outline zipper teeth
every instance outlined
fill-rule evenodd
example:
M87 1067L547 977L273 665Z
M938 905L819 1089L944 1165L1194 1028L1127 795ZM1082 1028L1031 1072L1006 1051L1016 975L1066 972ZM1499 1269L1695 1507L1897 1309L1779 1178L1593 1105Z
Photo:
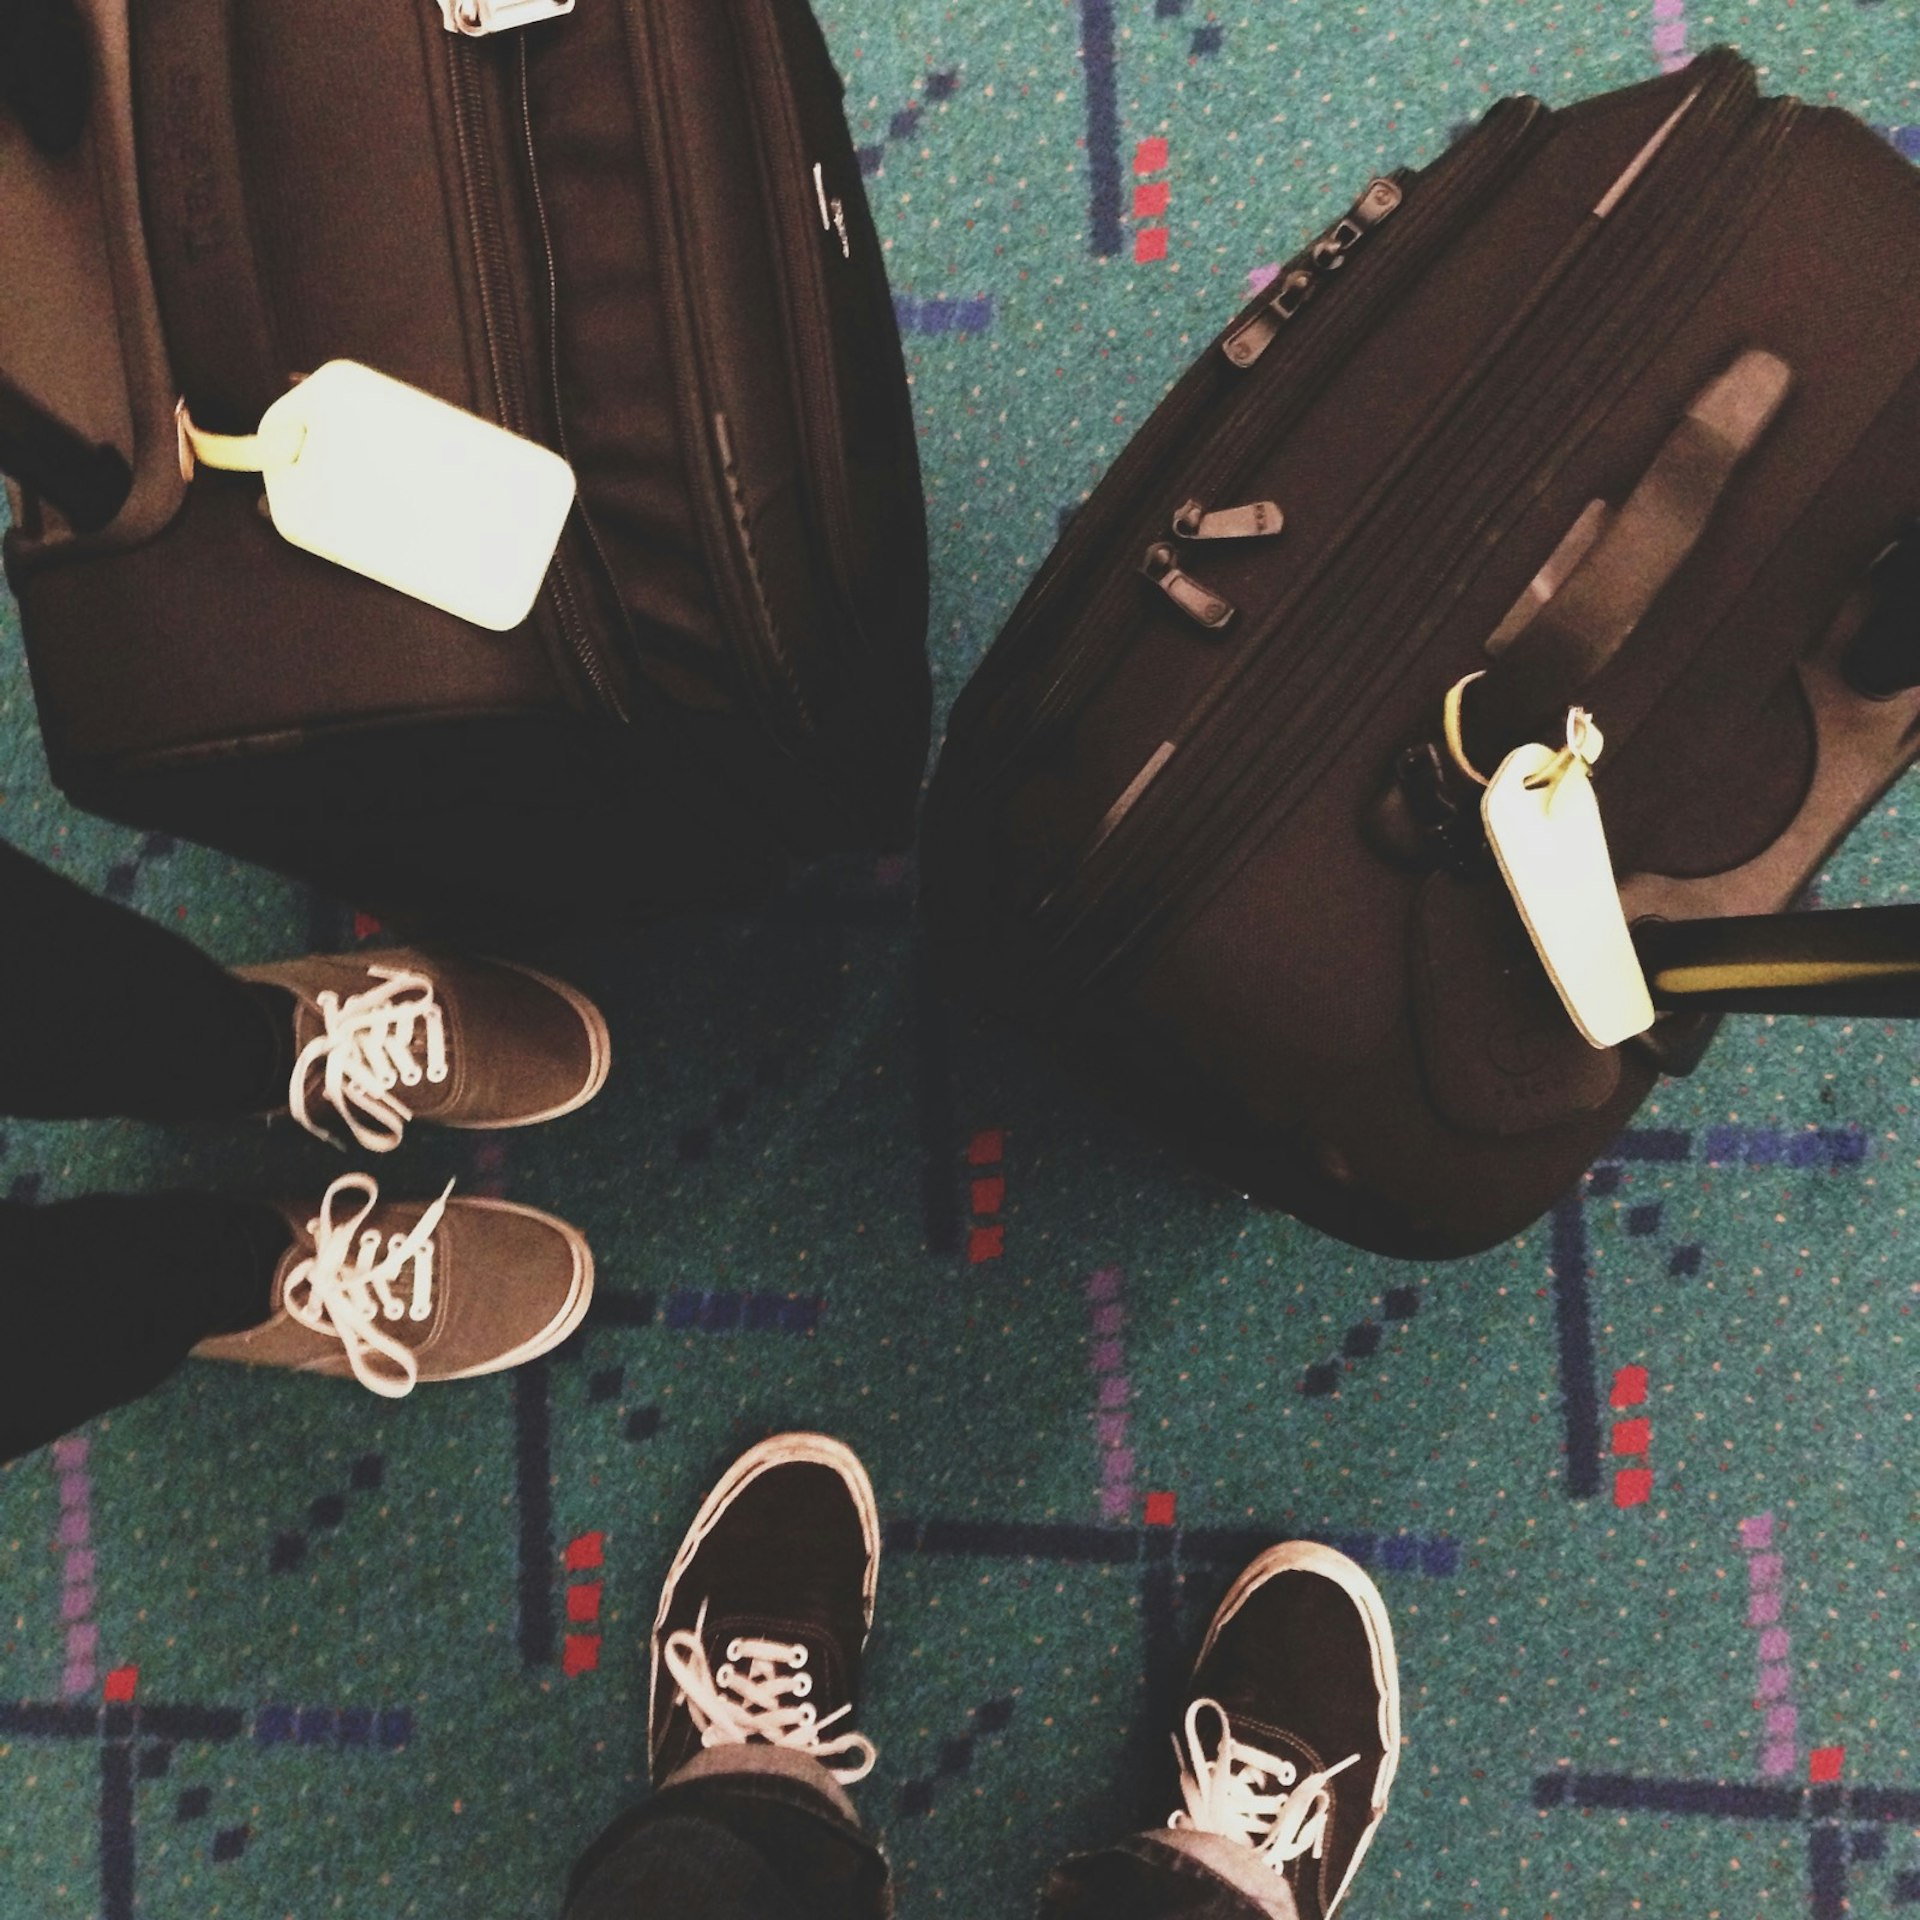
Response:
M1117 957L1155 919L1178 903L1206 860L1203 844L1224 813L1245 823L1268 822L1274 808L1304 790L1373 710L1368 693L1405 666L1405 654L1423 644L1457 593L1461 567L1471 564L1472 549L1484 549L1483 527L1470 527L1467 542L1453 528L1461 518L1482 520L1525 483L1510 457L1491 484L1475 490L1459 515L1427 543L1435 551L1466 549L1467 556L1404 614L1383 594L1366 619L1370 633L1388 624L1414 634L1409 646L1377 660L1368 679L1359 686L1345 685L1338 724L1314 726L1315 702L1296 709L1295 727L1313 743L1278 784L1246 806L1240 789L1269 763L1275 749L1271 735L1262 736L1261 724L1298 675L1315 665L1305 646L1291 652L1285 673L1254 702L1228 699L1250 675L1244 670L1216 683L1198 723L1184 730L1182 748L1195 748L1187 762L1198 769L1185 790L1170 788L1160 795L1154 837L1171 843L1172 851L1153 868L1154 911L1142 912L1102 956L1100 966ZM1744 219L1731 222L1709 270L1696 282L1696 299L1705 295L1763 199L1774 177L1793 108L1772 102L1776 112L1734 142L1711 169L1722 192L1745 193ZM1093 890L1052 944L1056 954L1069 943L1080 945L1087 925L1120 886L1118 874ZM1596 337L1617 344L1642 337L1649 342L1642 364L1656 352L1666 330L1646 329L1617 310L1610 324L1583 338L1582 348L1591 348ZM1509 416L1509 440L1528 445L1527 425L1544 398L1537 390L1524 406ZM1296 608L1288 607L1266 621L1248 645L1243 667L1252 667L1273 631ZM1598 401L1567 434L1568 451L1591 432L1606 410ZM1751 186L1752 174L1734 163L1745 157L1748 138L1761 147L1761 182ZM1201 736L1208 720L1227 729L1217 757L1211 761ZM1687 230L1668 227L1671 243L1658 257L1663 264L1686 251ZM1654 271L1641 282L1642 309L1653 304L1665 275ZM1316 620L1313 637L1325 639L1343 611L1336 607L1331 617ZM1522 375L1535 382L1554 356L1540 353ZM1415 581L1427 574L1423 556L1395 572ZM1324 571L1311 590L1322 597L1331 590ZM1748 102L1727 102L1703 124L1714 126L1730 106ZM1242 838L1230 820L1219 844ZM1358 555L1347 555L1349 574L1362 567ZM1241 723L1229 728L1223 715ZM1710 225L1704 214L1694 225Z
M1194 370L1210 387L1241 400L1223 453L1211 461L1200 480L1176 491L1205 500L1228 482L1249 451L1285 432L1316 398L1320 382L1297 377L1318 354L1342 358L1355 349L1367 330L1353 321L1386 304L1399 282L1389 280L1383 263L1445 238L1448 221L1502 183L1545 121L1544 109L1531 100L1514 105L1515 125L1502 141L1435 183L1430 195L1410 188L1402 225L1388 224L1384 235L1367 235L1374 274L1363 306L1359 296L1330 308L1317 333L1286 330L1253 366L1243 371L1227 367L1214 345ZM1074 702L1103 669L1102 650L1134 585L1131 568L1115 568L1111 579L1073 626L1082 644L1068 649L1053 679L986 774L1008 766L1031 739ZM1136 466L1143 473L1158 463L1166 440L1196 424L1185 411L1161 432L1135 439L1146 455ZM1108 483L1118 501L1130 490L1124 483L1136 467L1117 465ZM1044 603L1037 600L1026 624L1037 618ZM1089 530L1089 553L1102 530ZM1242 383L1265 383L1251 394ZM1310 257L1306 248L1287 267ZM1065 580L1063 567L1048 588Z
M455 107L454 122L470 234L473 238L483 330L493 384L495 404L502 424L515 433L524 431L524 414L517 375L508 370L501 348L503 326L495 295L506 265L494 229L490 188L481 184L481 160L472 124L478 101L477 77L472 62L477 57L474 49L458 36L447 36L447 51Z
M516 342L509 344L509 309L499 296L509 274L497 213L497 187L475 127L482 108L477 60L485 57L480 47L459 36L446 37L456 138L480 299L482 325L500 424L525 438L527 415ZM602 704L625 717L596 651L563 557L557 549L540 595L552 611L571 652Z
M705 462L714 484L710 493L695 489L694 499L715 539L710 546L724 615L732 601L727 635L750 636L750 643L733 647L730 655L741 667L745 692L781 749L792 757L791 726L769 709L783 695L792 712L805 716L805 702L796 673L764 611L753 564L736 521L729 449L714 424L725 416L712 402L699 325L692 312L685 238L679 219L680 196L668 190L678 150L673 107L661 74L649 4L624 6L639 85L645 92L646 128L656 134L654 153L661 163L649 171L661 183L654 200L668 291L669 331L691 374L674 382L680 401L681 442L690 464Z
M528 45L523 36L516 45L516 62L524 156L540 238L547 285L548 324L547 335L551 403L558 449L571 467L558 357L559 296L555 254L546 201L540 177L531 106ZM568 637L597 694L619 720L629 718L594 648L578 644L576 637L585 633L585 626L564 568L558 568L558 581L572 618ZM573 510L583 527L609 590L611 604L627 619L614 571L597 528L577 487Z

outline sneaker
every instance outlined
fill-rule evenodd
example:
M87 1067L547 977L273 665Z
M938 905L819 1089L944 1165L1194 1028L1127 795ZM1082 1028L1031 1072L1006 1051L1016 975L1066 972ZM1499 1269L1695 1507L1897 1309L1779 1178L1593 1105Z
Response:
M243 978L279 986L294 995L296 1056L288 1104L297 1122L323 1139L337 1138L314 1114L325 1107L364 1149L381 1153L397 1147L411 1118L466 1129L508 1128L552 1119L583 1106L602 1088L611 1062L607 1023L592 1002L567 984L510 963L453 959L396 949L303 959L237 970Z
M592 1295L593 1260L585 1238L571 1225L533 1209L492 1198L451 1198L451 1185L433 1202L382 1202L372 1177L354 1173L333 1182L312 1219L288 1209L294 1240L273 1277L271 1316L253 1329L203 1340L193 1351L201 1357L354 1378L382 1397L403 1398L417 1382L459 1379L505 1370L552 1350L580 1325Z
M823 1435L792 1433L769 1438L742 1456L712 1490L668 1572L652 1637L649 1748L651 1778L657 1787L705 1748L758 1743L791 1749L816 1759L844 1786L864 1778L877 1759L874 1744L849 1726L857 1701L861 1653L872 1624L879 1557L878 1509L868 1477L851 1449Z
M1286 1881L1301 1920L1329 1920L1342 1899L1383 1815L1399 1756L1399 1691L1393 1635L1383 1599L1365 1572L1345 1555L1318 1543L1290 1542L1267 1551L1240 1576L1213 1620L1196 1665L1181 1737L1175 1736L1185 1806L1169 1824L1235 1842Z

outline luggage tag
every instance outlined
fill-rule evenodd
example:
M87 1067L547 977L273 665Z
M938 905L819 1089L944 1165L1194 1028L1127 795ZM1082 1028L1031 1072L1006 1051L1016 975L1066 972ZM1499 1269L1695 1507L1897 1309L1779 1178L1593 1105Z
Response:
M477 625L501 632L521 624L532 609L571 508L576 486L569 464L546 448L360 363L337 359L325 364L268 407L254 435L212 434L194 426L182 402L177 410L183 475L191 479L196 461L221 470L262 473L267 509L278 532L292 544Z
M1524 744L1506 757L1484 793L1481 812L1489 844L1539 957L1574 1025L1594 1048L1606 1049L1652 1027L1656 1015L1625 918L1589 770L1605 745L1600 731L1584 708L1569 710L1565 746L1558 751L1539 743Z

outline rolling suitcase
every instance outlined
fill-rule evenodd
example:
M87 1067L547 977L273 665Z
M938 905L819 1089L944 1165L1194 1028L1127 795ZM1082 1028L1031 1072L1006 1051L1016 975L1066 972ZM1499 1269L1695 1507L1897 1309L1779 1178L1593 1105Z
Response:
M887 284L826 44L804 0L317 0L293 8L213 0L84 0L84 37L52 30L73 0L0 0L47 71L19 114L0 106L0 460L16 478L7 552L53 776L76 803L130 824L179 832L304 877L360 906L435 930L538 928L745 898L766 890L791 858L907 841L928 745L925 531L913 423ZM576 492L529 613L495 629L294 546L276 530L272 477L210 470L204 457L337 361L378 374L564 457ZM355 444L361 513L436 513L476 573L534 510L485 466L412 467L376 437Z
M1158 409L1066 532L955 710L924 824L925 905L953 987L1042 1034L1094 1081L1228 1182L1362 1247L1422 1259L1483 1250L1538 1217L1614 1137L1656 1079L1699 1058L1719 1006L1789 1004L1882 967L1889 996L1911 995L1912 927L1833 915L1815 945L1773 922L1920 744L1920 175L1845 113L1758 96L1750 67L1720 50L1676 74L1559 111L1508 99L1426 169L1378 178L1245 309ZM1613 860L1594 882L1564 809L1546 851L1510 837L1553 808L1570 767ZM1585 887L1571 940L1526 888ZM1596 972L1613 1011L1579 1026L1580 974ZM1693 924L1743 917L1718 946Z

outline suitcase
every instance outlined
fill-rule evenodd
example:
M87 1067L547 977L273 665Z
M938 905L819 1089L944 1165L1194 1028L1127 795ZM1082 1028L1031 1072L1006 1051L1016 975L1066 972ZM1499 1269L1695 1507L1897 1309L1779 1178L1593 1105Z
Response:
M0 115L0 455L17 475L7 552L53 776L75 803L129 824L181 833L297 875L372 911L441 932L602 921L757 896L797 857L906 843L928 748L925 527L913 424L893 311L827 46L804 0L317 0L289 7L216 0L86 0L81 87L59 33L25 35L49 63L37 115ZM175 401L200 429L245 435L291 382L336 359L357 361L565 455L578 493L529 617L495 633L292 546L264 519L259 478L204 469L183 480ZM72 0L0 0L0 10L57 17Z
M1817 954L1777 923L1851 825L1914 756L1920 713L1920 462L1920 174L1845 113L1758 96L1751 68L1719 50L1678 73L1559 111L1508 99L1427 168L1374 180L1182 377L1069 527L955 709L922 829L925 910L951 987L1042 1035L1086 1076L1228 1183L1361 1247L1424 1260L1484 1250L1539 1217L1615 1136L1662 1072L1688 1069L1726 1006L1797 1003L1820 968L1841 981L1920 949L1897 913L1848 972L1866 917L1836 915ZM1576 705L1605 733L1593 778L1622 903L1662 1010L1647 1033L1597 1046L1575 1029L1489 852L1475 781L1528 741L1555 747ZM1730 946L1672 935L1740 915Z

